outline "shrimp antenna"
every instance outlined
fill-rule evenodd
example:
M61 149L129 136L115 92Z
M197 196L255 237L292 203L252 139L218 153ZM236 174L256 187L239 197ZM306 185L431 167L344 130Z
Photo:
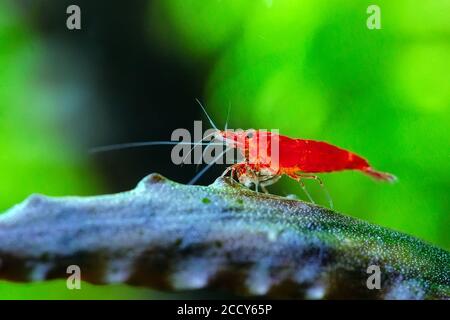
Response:
M137 142L118 144L103 146L97 147L90 149L90 153L95 153L111 151L130 148L140 147L144 146L163 145L194 145L192 144L200 145L198 144L205 145L209 145L212 143L203 143L199 142L195 143L191 142L164 141L151 141L149 142ZM224 145L221 143L215 143L212 145Z
M200 145L205 145L205 144L209 146L210 145L212 141L208 143L203 143L203 141L209 138L215 134L216 133L211 133L200 140L194 143L191 149L190 150L183 159L182 162L183 163L192 152L195 148L196 147ZM213 145L215 145L214 143Z
M219 131L219 130L214 123L208 114L206 110L202 104L199 100L200 99L195 98L196 102L199 104L209 121L213 128Z
M193 184L199 180L202 175L208 171L216 162L218 160L227 152L231 150L233 148L227 148L220 154L210 163L205 167L188 182L189 185Z
M227 114L225 126L225 132L228 128L228 123L230 114L231 106L231 100L229 103Z

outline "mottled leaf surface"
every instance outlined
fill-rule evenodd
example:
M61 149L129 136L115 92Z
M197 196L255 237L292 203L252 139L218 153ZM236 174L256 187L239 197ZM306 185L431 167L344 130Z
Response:
M188 186L172 182L156 174L152 174L141 181L134 190L118 194L88 197L70 197L56 198L34 195L0 216L0 278L15 281L35 281L67 277L66 268L74 264L80 266L83 280L98 284L123 283L168 291L199 290L217 290L233 296L253 296L318 299L344 298L409 299L448 299L450 295L450 253L410 236L371 224L301 201L253 192L222 177L210 186ZM378 265L381 271L381 289L368 289L366 283L369 276L366 269L371 265Z

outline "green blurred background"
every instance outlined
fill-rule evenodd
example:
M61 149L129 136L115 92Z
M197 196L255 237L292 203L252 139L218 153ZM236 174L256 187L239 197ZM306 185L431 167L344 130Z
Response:
M90 147L119 142L168 139L176 127L192 128L194 120L203 118L193 98L200 97L220 127L225 122L228 105L232 105L230 127L277 129L284 135L327 141L363 155L378 169L397 174L399 182L393 185L378 183L358 173L347 172L322 175L337 211L416 236L442 248L450 250L450 203L448 198L450 155L450 0L398 0L394 1L332 0L173 0L124 2L36 0L32 2L0 0L0 211L4 211L32 193L55 195L91 195L130 189L146 174L158 171L174 181L187 182L196 172L191 166L175 167L170 161L170 149L132 150L96 155L89 154ZM169 297L152 291L121 286L94 286L84 283L81 291L67 291L64 280L38 284L16 284L0 281L0 298L148 298ZM82 31L68 31L65 25L66 7L78 3L82 12ZM368 30L366 7L376 3L381 9L382 30ZM285 178L270 190L279 195L295 194L305 199L297 183ZM323 192L314 182L307 181L308 188L316 202L327 205ZM204 184L212 182L224 168L217 166L200 181Z

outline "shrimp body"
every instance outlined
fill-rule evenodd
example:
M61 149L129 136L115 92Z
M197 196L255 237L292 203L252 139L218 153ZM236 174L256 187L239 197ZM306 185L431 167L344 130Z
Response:
M322 141L299 139L294 139L284 136L279 136L279 146L280 150L279 163L280 173L287 174L298 172L317 173L332 172L346 170L357 170L362 172L379 180L392 181L396 178L389 174L380 172L373 170L367 160L360 156L354 153Z
M380 172L373 169L366 159L354 153L325 142L305 139L296 139L266 131L256 130L247 130L234 132L228 131L220 131L219 133L222 139L228 144L238 149L245 159L245 161L236 165L235 172L238 177L243 176L247 179L253 178L257 180L270 180L269 177L279 176L284 174L298 180L302 177L317 178L313 175L306 176L309 174L342 171L345 170L358 170L376 179L384 181L395 181L396 177L388 173ZM273 156L273 144L276 144L278 152L276 157ZM253 174L248 174L246 170L250 170Z

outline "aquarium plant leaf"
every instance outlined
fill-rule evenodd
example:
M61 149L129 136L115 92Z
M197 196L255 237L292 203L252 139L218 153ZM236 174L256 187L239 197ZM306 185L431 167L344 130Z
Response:
M68 277L68 266L79 265L82 280L97 284L123 283L167 291L222 292L231 296L318 299L351 298L398 299L448 299L450 295L450 253L410 236L359 220L310 203L252 191L226 178L219 178L211 186L191 186L175 183L157 174L152 174L142 180L134 190L117 194L87 197L68 197L54 198L35 194L0 216L0 279L25 282ZM373 287L378 267L380 289Z

